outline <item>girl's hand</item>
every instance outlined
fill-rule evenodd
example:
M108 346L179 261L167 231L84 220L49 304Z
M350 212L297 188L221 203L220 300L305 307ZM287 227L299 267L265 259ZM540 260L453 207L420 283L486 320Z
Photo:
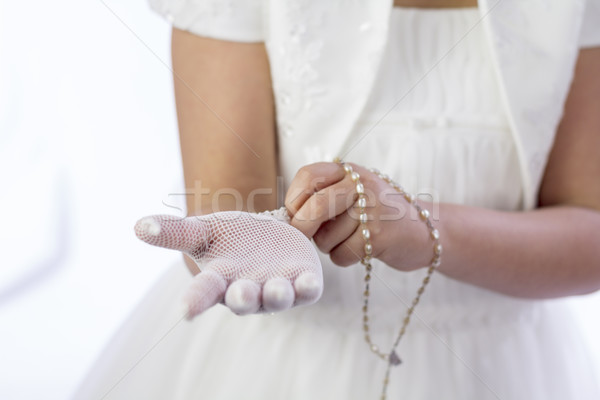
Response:
M333 263L342 266L347 266L359 262L365 255L364 246L365 240L361 231L356 203L356 184L340 164L323 162L305 166L298 171L291 184L286 196L285 204L292 217L290 224L314 240L320 250L329 254ZM366 211L368 216L367 226L370 232L370 240L373 248L372 257L380 259L393 268L406 271L417 269L431 263L431 241L427 227L419 218L414 208L405 200L403 196L375 174L357 165L350 164L360 175L360 181L363 185L367 199ZM419 202L422 207L429 208L426 204Z
M171 216L152 216L141 219L135 226L136 235L142 240L153 245L181 251L194 260L201 269L185 298L188 305L188 319L222 301L236 314L248 314L263 311L272 312L284 310L297 305L314 303L320 298L323 288L321 265L316 251L308 239L300 232L288 224L268 215L233 211L183 218Z

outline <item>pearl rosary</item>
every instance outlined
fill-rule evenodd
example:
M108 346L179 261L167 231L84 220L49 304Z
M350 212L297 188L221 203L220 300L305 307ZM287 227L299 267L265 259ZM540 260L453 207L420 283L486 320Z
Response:
M365 188L361 182L359 173L353 170L351 165L336 160L350 176L355 185L355 189L358 196L357 205L359 212L360 232L365 242L364 247L365 256L360 261L365 267L365 277L364 301L362 309L364 338L371 351L387 363L381 398L385 400L388 386L391 367L401 364L401 360L397 354L396 349L405 333L415 308L426 288L434 271L441 263L442 247L439 232L431 223L429 211L421 207L417 202L415 196L408 193L399 185L376 169L369 170L383 180L403 196L405 200L417 210L419 217L426 225L433 243L433 256L427 270L427 274L418 290L417 294L408 308L399 331L390 350L386 353L381 351L371 340L368 310L369 312L369 289L372 267L371 262L372 248L370 231L367 226L368 217L365 211L366 205Z

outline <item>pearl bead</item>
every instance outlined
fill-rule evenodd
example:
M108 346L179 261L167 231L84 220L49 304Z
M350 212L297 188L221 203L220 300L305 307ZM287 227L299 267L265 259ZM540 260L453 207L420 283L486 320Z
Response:
M368 308L370 292L369 288L372 277L371 273L372 269L371 261L373 248L370 242L370 231L367 227L368 216L365 210L367 203L364 186L360 181L360 174L354 171L349 164L342 163L345 172L349 174L355 185L355 189L358 196L356 207L359 211L359 217L361 234L364 240L364 246L365 256L361 258L360 263L365 266L364 286L363 322L364 339L369 346L371 351L388 363L388 375L390 366L402 363L393 346L389 354L383 354L376 345L372 343L369 333L369 325ZM434 242L433 250L434 254L425 277L417 291L417 296L413 298L411 306L407 309L397 341L403 336L421 296L425 291L425 287L429 282L431 275L441 263L442 246L439 241L440 233L433 225L430 220L430 211L419 206L416 196L405 192L403 188L387 176L374 169L368 169L383 180L400 194L410 204L416 209L420 219L424 222L428 229L429 235ZM381 398L385 399L389 379L386 375L384 382L383 393ZM446 121L441 121L438 125L444 125ZM341 162L338 158L335 162Z

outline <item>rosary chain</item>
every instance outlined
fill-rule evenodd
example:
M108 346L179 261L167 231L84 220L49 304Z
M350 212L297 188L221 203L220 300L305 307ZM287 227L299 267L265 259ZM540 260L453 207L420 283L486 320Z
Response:
M408 193L388 176L375 169L369 171L375 174L402 195L407 202L416 209L420 219L425 223L429 231L429 235L433 242L433 256L427 270L427 274L423 280L402 321L401 327L394 341L390 351L386 353L382 352L377 345L373 343L370 335L369 312L369 304L371 273L373 268L371 264L372 254L371 234L367 226L368 216L366 212L366 198L364 186L360 181L360 175L348 164L336 159L350 176L355 185L355 189L358 196L357 205L359 212L359 229L365 242L364 247L365 256L359 261L365 266L365 288L363 293L364 301L362 309L364 338L370 349L377 356L387 362L387 366L383 383L381 399L386 399L391 367L402 363L397 354L396 349L405 333L415 309L433 273L441 263L442 247L439 232L431 223L429 211L421 207L416 201L416 197Z

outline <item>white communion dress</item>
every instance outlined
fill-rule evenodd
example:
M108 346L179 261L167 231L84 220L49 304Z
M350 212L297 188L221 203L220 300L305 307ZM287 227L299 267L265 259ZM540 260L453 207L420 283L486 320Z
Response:
M273 315L236 316L220 304L190 322L182 320L181 297L192 279L183 263L169 269L114 337L76 394L76 399L208 399L212 400L239 399L379 399L386 364L370 352L363 338L361 309L364 271L360 265L339 269L321 254L325 286L320 302ZM374 89L356 128L343 141L343 159L382 171L423 199L511 211L521 210L523 198L517 155L482 31L474 27L480 15L476 9L424 10L395 8L392 13L387 44ZM403 362L392 370L387 399L428 400L453 399L537 400L600 399L595 374L563 300L541 301L512 298L434 274L397 351ZM373 340L384 352L390 348L406 309L425 275L425 269L405 274L375 261L371 291L371 329ZM334 155L317 143L305 143L292 159L280 159L284 172L315 161L330 161ZM294 174L287 171L284 180L288 185Z

